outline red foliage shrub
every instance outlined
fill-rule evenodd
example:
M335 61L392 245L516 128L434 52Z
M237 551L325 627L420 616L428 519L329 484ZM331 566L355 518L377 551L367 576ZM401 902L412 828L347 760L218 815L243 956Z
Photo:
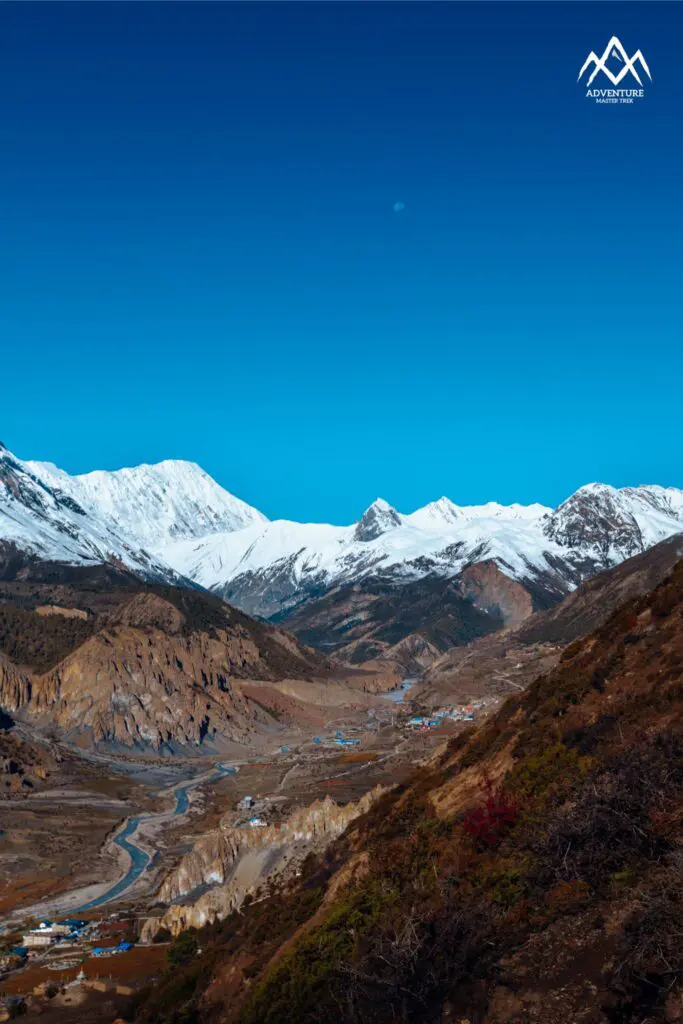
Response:
M517 806L501 793L495 791L491 779L486 775L483 784L485 799L483 804L468 811L463 821L463 828L475 841L490 846L497 845L506 829L514 823L517 817Z

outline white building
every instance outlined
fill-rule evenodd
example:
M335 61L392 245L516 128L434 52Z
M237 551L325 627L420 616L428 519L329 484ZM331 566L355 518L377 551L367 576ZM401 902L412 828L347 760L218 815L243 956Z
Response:
M22 945L29 948L47 947L55 943L57 937L51 933L48 929L42 929L29 932L23 936Z

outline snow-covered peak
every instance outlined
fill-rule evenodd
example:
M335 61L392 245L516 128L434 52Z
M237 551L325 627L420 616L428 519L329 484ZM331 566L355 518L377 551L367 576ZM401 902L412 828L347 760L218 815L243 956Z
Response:
M58 491L71 497L84 507L116 523L136 544L149 550L160 550L169 541L202 537L217 532L232 532L257 523L264 524L268 521L264 515L223 489L198 464L181 460L166 460L157 464L140 466L112 471L94 471L83 475L71 476L49 463L24 463L38 476Z
M22 462L4 448L0 453L0 541L9 541L21 549L46 559L76 564L101 563L114 560L125 564L148 578L170 582L177 579L176 573L165 563L157 560L138 545L131 543L115 522L108 522L88 510L64 488L54 484L53 480L39 476L34 465Z
M458 506L445 496L403 517L404 522L422 529L430 529L464 520L485 519L499 519L512 520L523 519L531 521L538 520L552 511L549 507L538 504L524 505L518 504L504 505L491 501L480 505Z
M403 517L404 521L414 526L427 529L442 526L446 523L454 523L463 516L463 510L454 504L449 498L442 496L441 498L418 509L414 512Z
M581 487L543 520L543 533L562 547L595 550L603 559L613 563L634 554L683 529L683 491L649 485L619 489L606 484L592 483Z
M374 540L389 530L402 526L402 519L398 512L383 499L377 498L366 510L356 526L354 537L356 541L365 542Z

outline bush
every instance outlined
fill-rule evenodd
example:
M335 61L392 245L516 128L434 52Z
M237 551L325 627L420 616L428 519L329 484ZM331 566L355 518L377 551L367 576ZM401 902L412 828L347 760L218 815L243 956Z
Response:
M488 846L494 846L498 844L509 827L514 824L517 817L517 809L514 803L500 793L495 791L490 779L485 776L483 784L485 799L483 804L467 812L462 823L465 831L477 844Z
M196 955L199 947L196 930L190 929L179 934L172 944L167 954L170 967L179 967L189 964Z

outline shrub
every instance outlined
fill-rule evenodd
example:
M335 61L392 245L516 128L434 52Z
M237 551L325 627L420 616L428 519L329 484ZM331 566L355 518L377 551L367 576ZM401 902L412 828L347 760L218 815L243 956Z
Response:
M199 945L196 932L193 928L179 934L172 944L167 954L170 967L178 967L186 965L196 956Z
M463 820L463 827L466 833L478 844L482 844L486 846L494 846L498 844L506 831L515 821L517 817L517 807L501 793L495 791L491 779L485 776L483 784L485 795L485 800L483 804L468 811Z

